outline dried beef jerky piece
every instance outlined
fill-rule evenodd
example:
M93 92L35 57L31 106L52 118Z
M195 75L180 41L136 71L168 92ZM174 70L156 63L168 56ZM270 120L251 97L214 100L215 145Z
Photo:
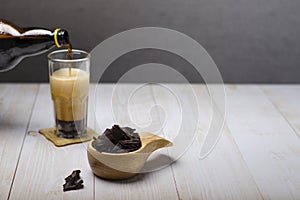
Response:
M80 176L81 171L79 170L74 170L69 176L65 178L65 182L66 182L63 186L63 191L75 190L80 189L84 187L83 185L83 181Z

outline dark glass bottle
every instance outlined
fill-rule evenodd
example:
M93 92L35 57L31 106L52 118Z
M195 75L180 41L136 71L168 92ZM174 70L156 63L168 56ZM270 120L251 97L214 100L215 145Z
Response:
M66 30L59 29L55 29L55 31L51 31L43 28L21 28L5 20L0 20L0 72L7 71L13 68L25 57L37 55L45 52L56 45L58 47L70 44L69 43L69 36Z

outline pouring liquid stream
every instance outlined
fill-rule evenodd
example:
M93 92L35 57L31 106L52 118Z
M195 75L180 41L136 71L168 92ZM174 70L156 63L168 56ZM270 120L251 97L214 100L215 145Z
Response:
M68 59L71 60L72 60L72 47L71 43L67 43L69 44L66 44L66 46L68 50ZM72 74L72 68L71 70L72 66L72 64L73 63L69 62L68 67L69 67L69 71L68 75L71 76Z

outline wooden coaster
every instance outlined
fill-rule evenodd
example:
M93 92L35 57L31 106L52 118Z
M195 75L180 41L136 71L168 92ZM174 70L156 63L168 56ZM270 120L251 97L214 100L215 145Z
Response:
M85 142L90 140L94 137L92 136L98 137L98 134L91 129L89 128L88 127L87 134L79 138L73 138L67 139L69 138L64 138L58 137L55 133L55 128L46 128L44 129L40 129L39 132L40 133L46 137L49 140L57 146L59 147L68 145L73 144Z

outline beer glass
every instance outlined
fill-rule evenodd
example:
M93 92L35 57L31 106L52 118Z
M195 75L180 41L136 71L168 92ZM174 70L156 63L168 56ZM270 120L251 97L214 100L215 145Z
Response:
M69 51L66 49L52 52L48 56L49 73L51 93L54 107L56 134L57 136L67 138L73 138L80 137L87 133L87 115L88 103L89 81L90 56L87 52L80 50L75 50Z

